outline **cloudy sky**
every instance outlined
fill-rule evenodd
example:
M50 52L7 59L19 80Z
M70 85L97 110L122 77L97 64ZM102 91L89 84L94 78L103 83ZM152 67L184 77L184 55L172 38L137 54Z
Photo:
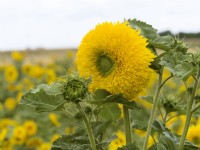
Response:
M96 24L105 21L123 21L124 18L136 18L147 22L152 25L160 31L170 30L176 33L180 31L189 32L200 32L200 0L0 0L0 50L35 48L42 47L49 48L77 47L85 33L87 33L90 29L94 28Z

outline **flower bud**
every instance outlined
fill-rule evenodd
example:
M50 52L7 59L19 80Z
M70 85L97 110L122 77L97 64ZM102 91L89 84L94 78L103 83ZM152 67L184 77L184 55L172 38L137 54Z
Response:
M66 99L76 103L80 101L85 98L87 92L87 88L85 84L84 85L83 81L76 79L72 79L68 81L64 87L64 96Z

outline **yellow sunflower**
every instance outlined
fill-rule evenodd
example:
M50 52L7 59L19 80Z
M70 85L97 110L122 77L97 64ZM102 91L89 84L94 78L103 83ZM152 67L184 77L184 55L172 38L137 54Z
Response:
M15 51L11 53L11 56L13 60L20 62L23 60L24 56L24 54L20 52L16 51Z
M132 99L140 93L147 85L150 79L150 75L152 71L149 66L155 56L151 52L150 50L146 48L147 44L147 39L146 39L140 35L140 32L133 29L127 23L113 23L105 22L105 23L97 25L96 28L87 33L83 39L80 45L77 53L77 57L76 61L78 70L81 76L89 77L91 76L93 80L90 86L90 90L93 91L97 89L104 89L108 91L113 94L122 93L127 99Z
M37 126L36 122L32 120L29 120L25 121L23 126L25 129L28 136L32 136L36 134L37 132L38 127Z
M200 131L200 124L196 124L198 125L194 125L190 126L189 131L188 129L187 139L197 145L200 146L200 133L199 135Z
M12 65L8 66L5 68L5 70L4 75L7 82L12 83L17 80L18 76L18 72L16 67Z

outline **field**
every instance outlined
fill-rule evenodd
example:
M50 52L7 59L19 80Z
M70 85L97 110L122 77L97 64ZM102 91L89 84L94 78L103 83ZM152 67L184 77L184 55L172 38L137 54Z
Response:
M65 112L56 111L48 112L35 112L33 107L26 105L19 104L23 94L40 84L44 83L49 85L57 80L61 79L77 70L74 62L76 58L77 49L53 49L49 50L45 49L38 49L34 50L31 50L0 52L0 117L0 150L50 150L52 143L62 135L68 136L72 138L75 132L83 129L83 127L79 127L81 120L76 121L77 117L80 117L77 111L69 109L75 115L75 119ZM179 112L171 110L167 113L167 117L165 113L166 105L177 105L181 106L185 101L180 102L181 99L185 99L186 95L186 90L184 84L175 77L167 82L162 91L160 98L159 112L157 112L157 120L161 120L164 118L166 127L174 133L181 135L186 117ZM106 137L110 137L110 141L104 144L105 149L114 150L121 146L125 145L125 136L122 125L123 119L122 106L118 104L114 105L108 104L107 106L103 106L104 110L100 110L99 116L99 120L107 122L106 126L101 124L97 124L99 132L103 132L104 128L107 128L107 132L103 134L97 132L98 138L102 140ZM148 86L135 100L145 111L139 112L133 109L130 113L130 117L132 121L132 131L133 141L139 145L143 143L146 133L146 132L142 130L141 121L148 121L150 110L152 106L150 97L142 98L142 96L154 96L157 79L157 75L154 73ZM192 119L192 125L188 132L187 139L200 147L200 119L195 116ZM196 52L200 46L200 39L186 39L185 41L188 45L191 52ZM158 138L159 131L149 138L148 147L159 141ZM170 72L166 69L164 69L163 80L170 76ZM187 79L188 85L193 85L194 79L192 78ZM80 146L79 142L70 141L73 146L76 144ZM116 139L111 136L116 134L118 136ZM82 142L86 139L75 139ZM109 120L115 120L114 122L110 123ZM108 122L111 126L107 127ZM84 131L80 131L85 135ZM89 142L87 138L87 145Z

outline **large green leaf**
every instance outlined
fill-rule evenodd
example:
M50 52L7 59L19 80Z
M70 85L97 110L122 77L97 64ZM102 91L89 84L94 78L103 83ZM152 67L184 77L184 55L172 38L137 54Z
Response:
M38 86L37 87L37 88L31 90L25 93L24 94L21 99L20 104L30 105L31 106L35 107L36 111L41 112L45 112L57 110L61 109L63 105L66 101L64 99L62 92L62 84L58 83L54 83L56 84L46 85L48 84L42 84Z
M160 64L166 67L172 74L181 79L185 80L190 76L195 75L198 69L199 69L198 65L196 65L192 57L192 55L188 54L184 54L180 52L176 52L174 53L169 53L163 56L162 61L161 59Z
M99 111L100 111L99 114L99 118L103 120L116 120L120 118L121 116L121 111L118 106L117 104L113 103L110 103L103 105Z
M94 100L90 102L92 103L100 106L101 105L105 104L107 105L109 103L116 103L121 104L128 107L128 108L133 109L140 110L140 109L137 105L135 101L130 101L126 99L121 95L123 94L117 94L111 95L110 93L103 89L99 89L95 91L94 94Z
M175 142L176 141L174 141L171 139L167 137L162 135L159 140L158 144L157 145L157 150L165 150L163 149L170 150L177 150L178 148Z
M81 129L82 130L78 130L75 134L71 135L62 135L60 138L53 142L51 149L52 150L91 150L90 142L87 134L86 131ZM98 139L99 140L95 140L97 148L97 149L101 150L106 148L110 142L116 139L116 136L113 136L103 141ZM98 122L97 124L99 124Z
M157 30L155 29L150 25L146 23L139 20L133 19L134 20L129 19L128 21L131 27L137 30L140 30L141 34L142 35L148 39L151 40L155 39L158 35L157 32Z
M197 66L195 66L191 63L183 62L181 63L176 65L174 69L175 69L175 70L174 74L179 78L183 79L184 80L188 78L188 77L196 74L198 70L199 67Z
M172 36L168 35L166 36L159 36L151 41L150 42L151 46L153 46L155 48L161 49L167 51L171 50L174 44L174 38Z

